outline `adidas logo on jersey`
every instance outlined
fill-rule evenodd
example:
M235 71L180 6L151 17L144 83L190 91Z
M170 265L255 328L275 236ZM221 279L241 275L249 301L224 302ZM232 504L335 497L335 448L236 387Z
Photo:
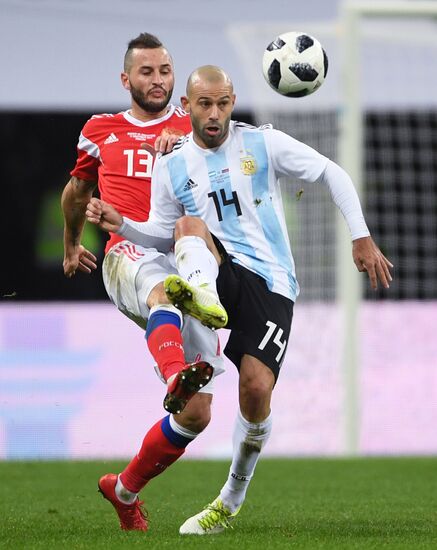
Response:
M190 178L186 183L184 187L183 186L183 191L188 191L193 189L199 186L198 185L197 183L196 183Z
M104 144L108 144L118 142L119 140L115 134L113 133L111 133L104 142Z

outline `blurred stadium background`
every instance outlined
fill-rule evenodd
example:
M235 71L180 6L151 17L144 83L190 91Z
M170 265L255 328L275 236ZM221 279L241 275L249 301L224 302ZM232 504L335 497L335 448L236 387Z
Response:
M159 36L174 56L177 80L174 99L181 95L187 75L197 66L208 63L222 65L232 76L238 97L235 118L254 123L270 122L338 161L352 174L360 193L372 235L395 265L395 278L389 291L370 292L366 278L354 272L347 235L325 190L284 181L283 193L301 289L288 352L274 397L275 426L266 456L310 456L435 454L437 450L437 184L437 67L436 2L312 0L298 4L277 0L267 3L257 0L223 1L207 11L203 0L188 0L182 9L177 0L126 1L0 0L0 56L5 75L0 92L0 135L3 163L3 213L1 220L4 246L0 291L0 459L127 457L135 453L147 425L160 414L163 389L155 376L141 331L108 303L99 274L68 281L62 275L62 217L58 201L75 159L75 146L82 125L92 113L127 109L129 99L118 81L127 40L146 30ZM264 83L261 72L262 50L276 35L289 30L301 30L317 36L326 49L330 63L326 82L315 95L297 100L281 98ZM213 421L207 431L190 447L189 457L229 457L237 396L236 371L231 364L217 382ZM97 253L103 249L103 236L88 226L85 244ZM128 367L135 384L128 384L123 375Z

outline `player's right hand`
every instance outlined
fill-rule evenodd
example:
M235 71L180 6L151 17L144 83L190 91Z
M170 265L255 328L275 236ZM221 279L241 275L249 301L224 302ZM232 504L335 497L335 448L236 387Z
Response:
M95 224L103 230L109 232L117 232L122 225L123 219L117 210L107 203L97 198L93 197L87 205L86 217L89 222Z
M97 269L97 260L96 256L82 245L79 245L65 251L63 265L64 275L69 278L73 277L78 270L88 274Z
M353 260L359 272L367 272L369 277L371 286L373 290L377 290L378 286L378 281L380 281L383 287L388 289L389 285L392 280L392 276L390 271L394 266L382 253L370 236L357 239L353 241Z

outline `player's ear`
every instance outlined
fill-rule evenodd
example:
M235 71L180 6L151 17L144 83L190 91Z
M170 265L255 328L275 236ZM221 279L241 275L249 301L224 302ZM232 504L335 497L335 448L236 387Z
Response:
M234 108L236 100L236 95L234 94L232 94L232 105Z
M123 72L121 74L121 79L122 85L126 90L130 90L130 86L129 77L127 73Z
M190 106L188 98L186 96L182 96L180 99L182 108L187 112L189 113L190 111Z

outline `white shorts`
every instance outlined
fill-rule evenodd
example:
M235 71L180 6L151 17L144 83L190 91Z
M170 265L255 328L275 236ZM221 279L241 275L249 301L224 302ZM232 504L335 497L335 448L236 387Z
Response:
M104 284L109 297L119 310L145 330L149 313L147 298L154 287L159 283L164 281L168 274L177 273L173 253L163 254L154 249L147 249L125 240L113 246L106 255L102 265L102 272ZM207 393L212 393L213 381L215 376L224 372L224 364L217 333L203 325L197 320L185 314L182 329L182 334L185 358L187 363L203 360L209 362L214 368L214 377L201 391ZM155 368L158 375L162 380L159 370Z

